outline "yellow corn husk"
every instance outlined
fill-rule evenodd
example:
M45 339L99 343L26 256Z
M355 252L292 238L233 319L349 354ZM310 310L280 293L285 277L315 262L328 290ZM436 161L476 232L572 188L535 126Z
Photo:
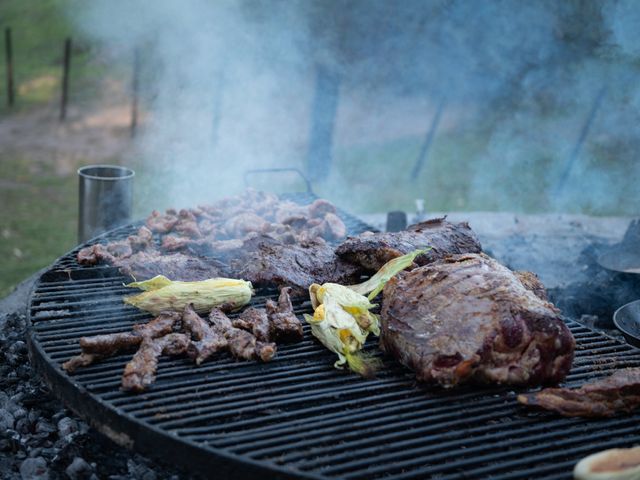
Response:
M171 284L173 282L166 277L162 275L158 275L148 280L137 282L133 282L125 285L125 286L138 288L145 291L157 290L158 289Z
M318 305L313 316L305 314L305 320L310 324L312 333L323 345L338 355L338 360L333 364L337 368L343 368L346 364L353 371L367 377L372 376L375 372L377 365L376 361L365 356L360 351L367 337L367 333L363 332L353 316L349 314L338 304L329 298L325 303Z
M346 286L333 283L313 284L308 288L314 312L313 316L305 314L305 319L311 326L312 334L317 338L330 350L337 354L339 358L333 365L337 368L342 368L346 363L352 371L367 377L372 376L378 367L379 361L365 355L361 350L369 333L380 335L379 318L369 310L377 305L370 302L392 277L412 264L417 256L429 250L420 249L387 262L370 280L358 285ZM364 296L369 293L369 297Z
M379 336L379 321L377 316L369 311L377 305L371 303L366 297L345 286L333 283L326 283L322 285L312 284L309 289L312 305L315 308L324 303L328 297L340 305L344 311L353 316L358 324L364 332L370 332Z
M124 302L131 305L154 314L158 314L162 311L173 311L182 312L187 304L193 304L196 313L207 314L212 308L226 304L230 309L234 310L248 304L253 294L253 289L250 282L236 279L218 278L192 282L172 281L162 276L158 276L144 282L134 282L126 286L139 288L146 291L140 294L124 297Z
M369 292L368 299L371 300L377 296L384 287L385 284L395 275L411 265L417 256L426 252L432 248L428 247L429 248L416 250L408 254L395 258L383 265L379 271L368 280L360 284L348 286L347 287L360 294L365 295Z

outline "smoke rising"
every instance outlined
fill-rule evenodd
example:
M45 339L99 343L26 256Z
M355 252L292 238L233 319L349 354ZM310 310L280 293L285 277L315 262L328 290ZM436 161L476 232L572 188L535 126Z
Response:
M245 169L294 166L313 173L318 192L355 211L412 208L414 198L427 198L427 210L467 209L474 210L546 211L555 210L601 214L635 214L640 194L633 181L640 172L635 156L640 144L636 126L640 118L640 34L640 8L634 0L597 2L588 0L523 2L514 0L352 1L251 1L93 0L70 12L85 32L113 52L113 59L130 59L134 47L141 51L144 122L132 158L139 170L138 183L148 178L137 198L144 209L191 205L240 191ZM444 101L446 106L421 170L414 180L408 179L439 103ZM318 95L318 69L329 72L335 85ZM336 102L335 115L318 107L317 101ZM318 163L315 170L307 167L308 158ZM308 146L319 144L313 156Z

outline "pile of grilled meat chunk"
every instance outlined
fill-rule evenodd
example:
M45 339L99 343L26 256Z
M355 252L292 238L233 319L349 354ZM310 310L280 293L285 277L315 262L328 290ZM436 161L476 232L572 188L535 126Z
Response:
M77 254L79 264L92 265L103 263L119 267L122 272L142 280L161 274L173 280L193 281L217 277L243 278L258 286L292 286L294 296L304 295L309 285L317 280L348 282L359 279L360 271L356 266L340 260L328 242L335 242L346 237L346 227L336 212L336 208L328 201L319 199L306 206L283 200L274 195L250 190L242 196L227 198L211 205L177 211L168 209L164 214L155 211L147 218L146 223L137 233L125 240L89 246Z
M92 245L79 251L77 261L84 265L106 264L118 267L123 272L141 281L161 274L173 280L193 281L217 277L243 278L257 287L291 287L293 297L305 297L310 284L331 282L346 284L357 283L361 276L372 273L389 260L417 248L431 247L430 251L416 259L420 265L450 254L480 252L481 248L476 236L466 223L453 224L439 218L415 225L405 232L377 234L368 233L345 241L336 249L333 245L346 237L346 227L331 203L320 198L305 207L289 201L279 200L277 196L262 192L248 191L244 196L225 199L212 205L177 211L169 210L164 214L153 212L136 234L124 240Z
M175 356L186 355L199 365L219 352L228 351L234 358L267 362L276 354L276 343L290 343L302 340L303 334L302 325L294 313L287 288L282 288L277 304L268 299L264 309L252 307L246 309L232 321L220 307L212 309L207 319L201 318L189 304L182 313L172 312L161 312L157 318L147 323L135 325L130 332L97 335L80 339L81 353L63 364L65 370L72 373L79 367L87 366L109 356L135 351L133 357L125 367L122 379L122 389L126 391L141 392L154 383L160 355Z

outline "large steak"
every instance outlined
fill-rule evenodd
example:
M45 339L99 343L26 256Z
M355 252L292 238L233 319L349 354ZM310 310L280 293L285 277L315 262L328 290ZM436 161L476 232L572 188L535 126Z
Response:
M341 258L360 266L370 273L377 272L386 262L415 250L430 247L429 251L416 258L416 264L422 265L452 254L471 253L478 253L482 251L480 243L475 234L466 222L456 223L451 223L442 218L437 218L412 225L405 231L378 233L366 232L357 236L347 238L336 250L336 254Z
M467 381L489 383L530 385L560 382L570 370L575 344L573 337L553 305L533 292L541 287L533 284L532 277L527 275L526 288L520 276L484 254L466 254L452 256L421 267L391 280L385 287L383 300L381 345L384 350L415 371L419 381L435 382L448 387Z

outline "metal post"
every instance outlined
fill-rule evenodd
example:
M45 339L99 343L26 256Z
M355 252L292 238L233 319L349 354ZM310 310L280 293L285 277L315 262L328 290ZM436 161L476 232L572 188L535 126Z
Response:
M325 179L329 176L332 160L333 139L339 99L340 77L329 69L319 65L316 70L316 84L312 110L311 127L307 157L307 175L314 180L320 180Z
M66 38L64 48L63 76L62 83L61 107L60 114L60 121L64 121L66 117L66 109L68 97L69 75L70 66L71 46L71 38Z
M418 176L426 161L433 140L441 119L446 103L444 98L442 98L438 105L437 109L426 137L410 175L410 180L415 180Z
M6 66L7 88L7 104L10 108L14 103L14 90L13 67L12 42L11 32L11 28L7 27L5 30L5 48Z
M140 57L140 52L138 48L134 48L132 82L132 93L131 116L130 133L131 137L135 137L138 120L138 108L139 86Z
M578 138L570 155L565 164L560 177L556 185L553 193L556 197L561 195L569 178L574 165L577 159L581 149L587 137L595 117L602 104L602 103L607 91L607 86L605 85L599 90L594 102L582 127Z

